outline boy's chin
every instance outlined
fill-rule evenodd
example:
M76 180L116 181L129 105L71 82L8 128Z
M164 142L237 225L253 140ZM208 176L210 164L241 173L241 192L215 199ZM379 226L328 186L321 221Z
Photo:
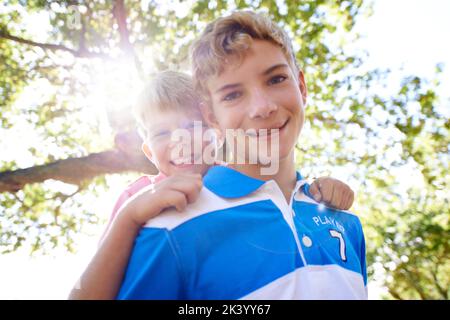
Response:
M282 145L277 149L271 150L270 147L266 154L259 155L257 154L249 154L245 158L245 164L250 164L265 165L269 163L278 162L288 158L292 155L295 150L295 145L291 147L286 145ZM239 164L244 162L242 157L235 161L235 162ZM241 162L236 162L239 161Z

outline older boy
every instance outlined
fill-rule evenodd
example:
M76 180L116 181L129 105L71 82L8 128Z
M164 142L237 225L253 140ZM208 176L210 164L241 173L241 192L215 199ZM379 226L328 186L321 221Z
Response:
M359 218L348 212L336 212L323 208L306 196L309 188L299 173L295 171L294 148L303 125L306 88L303 73L298 69L290 41L284 32L267 18L251 12L237 12L228 17L218 19L209 25L193 48L194 77L198 87L209 103L208 108L204 108L204 116L207 122L225 135L226 130L236 129L246 140L265 139L278 139L278 171L270 175L262 175L263 163L231 163L228 167L216 166L210 169L204 178L204 186L195 203L188 205L181 216L171 209L148 221L138 236L118 298L124 299L367 299L364 237ZM246 147L244 154L236 155L243 159L249 159L252 151Z
M203 121L198 107L200 100L193 86L192 79L183 73L171 71L164 71L154 75L147 85L135 108L136 117L142 130L144 141L143 150L146 155L158 167L160 174L154 177L144 176L131 185L119 198L99 249L81 278L80 284L71 292L70 299L111 299L116 297L136 237L144 223L170 206L179 211L181 217L187 204L195 201L202 187L201 177L210 166L204 161L193 161L202 157L202 150L207 148L207 142L190 140L185 142L189 145L197 143L198 148L192 148L183 155L176 152L177 142L172 140L172 133L179 131L192 134ZM316 194L325 198L330 197L330 204L339 207L351 205L352 197L347 196L351 190L343 183L330 178L322 178L317 184L321 183L323 190L317 190ZM158 251L161 243L147 243L152 246L149 250ZM172 270L169 266L166 271L169 276Z

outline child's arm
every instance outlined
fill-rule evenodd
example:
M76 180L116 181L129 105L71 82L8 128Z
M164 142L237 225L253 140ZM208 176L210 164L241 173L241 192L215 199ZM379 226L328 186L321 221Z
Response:
M179 211L183 211L187 204L195 201L202 187L201 174L192 174L184 173L172 176L156 185L154 190L147 188L130 199L120 210L116 218L101 244L99 249L76 285L70 293L69 299L113 299L117 296L127 265L129 257L133 247L134 241L141 227L151 218L157 215L166 208L173 206Z
M313 182L309 190L312 195L317 202L324 202L327 206L341 210L348 210L352 206L354 199L354 193L352 189L347 185L339 180L328 177L320 177Z

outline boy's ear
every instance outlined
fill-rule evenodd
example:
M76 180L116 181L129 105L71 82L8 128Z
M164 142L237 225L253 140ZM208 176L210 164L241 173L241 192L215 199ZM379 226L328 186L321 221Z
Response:
M300 70L299 73L298 78L299 88L302 95L303 101L306 106L307 98L307 91L306 84L303 71Z
M143 142L141 148L143 152L150 161L152 161L152 154L150 149L148 145L148 143L147 145L144 141L144 144Z
M200 110L203 118L209 127L214 129L220 131L219 126L219 125L213 111L211 106L210 106L205 102L201 102L199 106L200 106Z

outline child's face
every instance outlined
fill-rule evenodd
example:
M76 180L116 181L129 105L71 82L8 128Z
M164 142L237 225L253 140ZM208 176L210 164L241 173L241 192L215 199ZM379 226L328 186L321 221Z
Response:
M268 41L254 40L240 64L231 55L230 62L221 74L208 80L207 85L211 96L213 113L205 116L212 126L217 126L223 132L228 129L279 129L279 136L274 134L274 138L279 139L279 160L293 154L293 150L304 123L304 105L306 97L306 88L302 72L297 74L292 71L284 54L278 46ZM273 139L268 134L267 139Z
M200 113L185 114L173 111L166 111L157 114L154 121L148 126L150 128L147 140L143 143L143 150L146 155L162 173L169 176L177 172L187 172L204 174L210 166L201 161L202 151L204 146L201 139L194 140L194 135L193 133L195 129L200 130L204 128L195 128L195 126L201 126L202 120ZM184 129L183 133L189 133L189 140L184 140L184 146L181 139L172 141L171 136L178 129ZM194 142L202 144L200 148L195 148ZM176 151L184 149L184 154Z

